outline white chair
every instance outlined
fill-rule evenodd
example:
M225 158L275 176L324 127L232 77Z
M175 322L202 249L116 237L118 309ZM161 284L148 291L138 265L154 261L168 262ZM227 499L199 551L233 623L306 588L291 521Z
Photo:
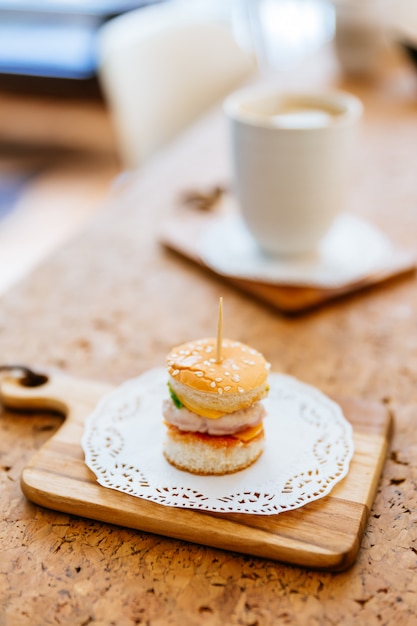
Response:
M135 169L184 129L198 117L242 83L256 67L253 53L242 49L235 41L230 24L225 20L202 14L192 9L191 3L166 2L133 11L111 21L101 28L99 40L99 75L104 93L112 115L123 168Z

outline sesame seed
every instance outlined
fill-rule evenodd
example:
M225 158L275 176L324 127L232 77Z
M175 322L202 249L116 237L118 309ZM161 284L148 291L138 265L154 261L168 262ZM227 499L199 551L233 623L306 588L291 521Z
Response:
M213 347L211 346L207 346L205 350L207 353L211 353L213 351Z
M228 376L230 376L230 372L229 371L225 371L225 375Z
M237 383L238 382L240 382L240 376L238 374L234 374L232 377L232 380Z
M231 387L232 386L225 386L224 390L226 391L230 391Z
M219 387L218 390L217 390L220 395L223 393L223 389Z
M212 388L215 388L216 387L216 383L217 382L213 381L210 383L210 387Z
M200 371L198 371L195 373L197 377L202 377L204 374L204 372Z
M238 387L238 389L239 393L243 393L244 391L245 390L241 387Z
M217 382L221 382L223 379L220 377L218 377L214 380Z
M211 358L208 360L212 363L215 363L216 361L216 359L212 357L213 358Z
M177 369L175 369L172 373L173 376L175 376L179 374L179 370Z
M236 371L240 369L236 364L232 364L232 369Z

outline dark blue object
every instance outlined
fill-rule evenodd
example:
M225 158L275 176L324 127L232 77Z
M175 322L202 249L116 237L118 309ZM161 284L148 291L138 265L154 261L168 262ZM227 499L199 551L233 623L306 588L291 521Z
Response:
M0 0L0 87L32 85L36 90L36 79L53 79L50 83L53 87L53 80L64 81L87 83L96 80L97 68L96 39L99 28L108 20L128 11L152 4L159 0L107 0L66 1L22 2L18 0L8 1Z

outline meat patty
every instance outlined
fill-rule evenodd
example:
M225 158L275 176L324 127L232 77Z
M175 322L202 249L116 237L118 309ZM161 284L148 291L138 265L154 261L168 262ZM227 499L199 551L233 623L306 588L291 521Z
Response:
M163 403L163 416L166 421L183 431L206 433L212 435L230 435L245 430L246 428L258 425L267 414L261 402L257 402L249 407L220 417L215 419L211 419L197 414L184 407L178 409L170 399L166 399Z

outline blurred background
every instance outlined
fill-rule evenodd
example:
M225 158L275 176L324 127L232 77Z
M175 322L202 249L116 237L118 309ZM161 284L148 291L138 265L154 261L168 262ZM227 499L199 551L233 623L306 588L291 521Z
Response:
M416 0L179 0L0 0L0 293L7 290L62 243L82 229L100 211L107 194L122 172L140 168L190 123L254 72L275 75L279 81L280 73L296 72L297 65L326 45L332 46L340 71L357 75L362 80L374 80L387 48L397 46L413 63L417 35ZM207 30L207 43L197 29L202 21L221 23L223 30ZM204 80L191 91L189 78L194 69ZM175 90L169 109L159 105L170 97L168 89ZM180 75L186 58L188 65L182 83ZM195 57L193 69L189 57Z

